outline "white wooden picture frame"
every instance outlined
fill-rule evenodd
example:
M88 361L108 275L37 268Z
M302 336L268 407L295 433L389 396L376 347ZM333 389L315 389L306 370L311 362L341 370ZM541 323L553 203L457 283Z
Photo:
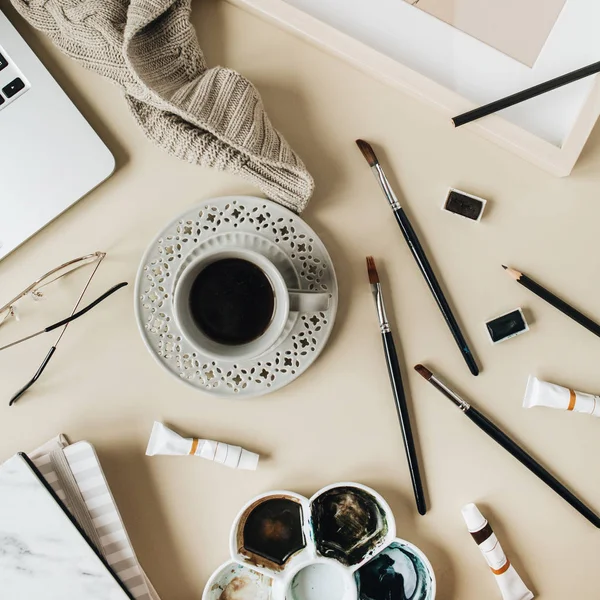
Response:
M234 4L264 18L345 60L365 72L442 111L450 118L484 103L593 62L600 60L600 38L595 28L600 21L600 2L596 0L568 0L533 69L525 66L401 0L228 0ZM596 76L560 89L507 110L463 126L557 176L566 176L570 174L600 114L600 77ZM398 44L402 48L385 47L386 39ZM430 49L437 46L438 56L426 57ZM401 30L387 29L387 23L394 22ZM442 66L432 77L432 64ZM477 77L468 78L473 71Z

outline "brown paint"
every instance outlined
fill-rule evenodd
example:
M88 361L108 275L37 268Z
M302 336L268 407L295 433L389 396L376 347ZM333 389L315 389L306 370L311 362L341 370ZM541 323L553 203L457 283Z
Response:
M303 509L300 501L296 498L284 495L277 495L259 499L253 503L243 514L238 526L236 538L238 553L245 558L248 563L275 571L281 571L293 556L306 547L306 541L303 529ZM257 511L263 511L259 516Z
M494 534L491 526L488 522L484 527L478 531L474 532L470 532L477 545L480 545L490 537Z

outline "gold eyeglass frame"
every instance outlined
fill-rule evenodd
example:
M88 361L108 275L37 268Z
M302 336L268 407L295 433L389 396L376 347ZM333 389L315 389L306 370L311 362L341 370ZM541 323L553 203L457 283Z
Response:
M15 305L24 298L31 295L39 297L43 295L40 291L43 288L68 275L82 268L95 262L101 263L107 253L98 251L66 262L49 271L35 281L2 307L0 307L0 327L15 315ZM58 275L63 269L70 269L65 272Z

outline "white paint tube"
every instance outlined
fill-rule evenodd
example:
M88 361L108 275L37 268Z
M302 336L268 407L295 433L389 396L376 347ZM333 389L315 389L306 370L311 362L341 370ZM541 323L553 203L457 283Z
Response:
M529 590L507 558L500 544L489 523L483 516L475 504L471 503L462 507L462 514L468 529L483 555L495 578L504 600L531 600L535 595Z
M600 397L580 392L567 388L540 380L533 376L529 376L523 404L524 408L531 408L537 406L547 407L588 414L592 415L596 417L600 417Z
M147 456L164 455L183 455L198 456L227 466L235 469L256 470L259 460L259 455L239 447L220 442L195 438L185 438L170 429L160 422L155 422L151 434L146 452Z

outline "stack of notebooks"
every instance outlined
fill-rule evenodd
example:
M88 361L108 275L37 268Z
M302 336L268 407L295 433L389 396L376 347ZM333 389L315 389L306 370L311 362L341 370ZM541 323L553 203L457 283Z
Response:
M160 600L138 562L93 447L85 441L70 445L61 435L30 455L18 454L0 466L0 599L5 600L152 600Z

